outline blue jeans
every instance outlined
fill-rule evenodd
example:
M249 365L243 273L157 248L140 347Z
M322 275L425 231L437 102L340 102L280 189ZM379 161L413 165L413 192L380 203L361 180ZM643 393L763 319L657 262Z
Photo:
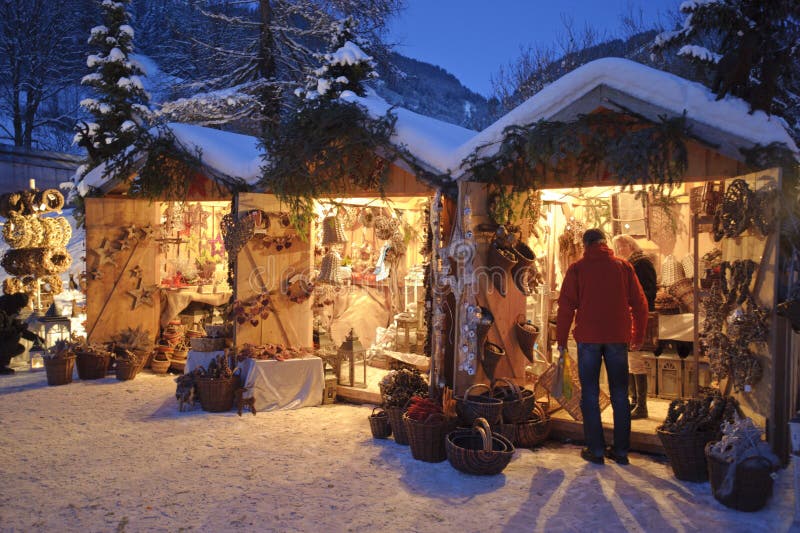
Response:
M582 390L580 403L583 419L584 436L589 450L597 456L602 456L605 448L605 441L599 405L599 381L601 362L605 360L613 413L614 426L613 430L614 442L614 452L619 455L627 455L630 445L631 416L628 395L628 371L627 344L621 343L598 344L594 343L577 343L579 377Z

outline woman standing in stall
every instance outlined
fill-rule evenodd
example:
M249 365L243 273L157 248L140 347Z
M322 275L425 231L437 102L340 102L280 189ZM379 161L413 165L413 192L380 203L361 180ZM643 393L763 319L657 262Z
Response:
M657 276L653 263L644 253L634 238L626 234L614 236L612 241L616 255L628 260L633 266L648 303L648 309L651 313L654 309L654 304L657 291ZM647 400L647 373L643 356L647 352L637 351L629 351L628 355L630 392L632 410L630 419L642 419L648 417Z

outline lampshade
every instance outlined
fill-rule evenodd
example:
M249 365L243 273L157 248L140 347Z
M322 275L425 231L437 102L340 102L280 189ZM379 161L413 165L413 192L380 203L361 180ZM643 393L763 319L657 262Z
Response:
M323 219L322 226L323 233L322 236L322 245L326 246L345 243L347 242L343 226L340 218L335 216L328 216Z
M339 270L341 265L341 259L338 253L334 251L330 251L323 257L319 273L315 282L321 284L337 285L341 284L341 279L339 274Z

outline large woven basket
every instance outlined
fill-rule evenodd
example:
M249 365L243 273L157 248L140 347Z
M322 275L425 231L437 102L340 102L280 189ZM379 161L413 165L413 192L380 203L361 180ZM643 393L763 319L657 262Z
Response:
M116 378L121 381L130 380L134 379L139 370L139 362L137 359L136 363L131 363L130 361L122 359L117 359L115 369Z
M74 355L68 357L44 358L44 364L48 386L57 386L72 383L73 371L76 357Z
M470 392L474 389L482 387L491 392L491 388L487 385L479 383L471 386L466 390L463 397L459 396L455 396L457 414L463 423L468 426L472 426L477 418L485 418L489 424L497 424L501 422L502 416L503 401L494 397L479 394L471 395Z
M488 423L485 419L478 419L473 429L458 429L451 432L447 435L445 447L447 458L452 466L458 470L472 475L493 475L501 473L509 463L515 451L514 445L501 435L493 434Z
M430 415L425 421L417 421L404 414L403 418L409 441L412 457L417 460L434 463L446 460L445 441L446 436L450 430L454 429L454 425L441 414Z
M76 351L76 363L79 379L84 380L90 380L101 379L105 377L107 373L110 361L110 353L105 353L99 354L91 352Z
M658 428L657 432L676 478L685 481L701 482L708 480L708 471L705 451L705 447L708 442L719 440L719 430L699 431L684 433L672 433Z
M403 418L406 409L402 407L386 407L385 410L389 419L389 422L394 439L397 444L404 445L409 445L409 438Z
M721 487L729 469L734 468L732 464L719 459L709 452L709 447L714 443L710 442L706 444L705 451L708 467L708 472L712 493L719 502L728 507L741 511L751 512L759 510L765 506L773 491L773 481L772 474L775 470L769 460L762 456L753 456L746 459L736 466L735 478L732 491L728 494L722 494Z
M150 366L150 370L155 374L166 374L171 364L169 358L161 359L154 355L151 361Z
M373 438L380 439L385 439L389 437L392 432L387 413L383 410L379 410L376 414L376 410L381 409L378 407L374 407L372 413L368 418Z
M516 445L519 447L532 448L546 441L549 436L551 428L551 421L544 408L538 404L535 404L527 419L521 422L516 425Z
M492 388L492 397L502 400L502 414L503 422L508 423L517 423L526 420L534 406L535 400L533 391L528 389L522 389L512 381L505 378L498 378ZM503 382L507 384L503 386L498 386L497 382Z
M196 378L196 385L202 409L209 412L226 412L232 409L234 401L234 391L236 388L238 380L238 376L233 376L229 378L214 378L202 377Z

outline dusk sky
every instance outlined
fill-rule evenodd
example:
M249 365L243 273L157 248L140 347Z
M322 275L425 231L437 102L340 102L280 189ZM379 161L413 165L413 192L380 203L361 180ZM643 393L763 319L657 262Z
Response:
M404 55L440 66L457 77L468 88L487 96L491 93L490 76L519 56L521 48L529 46L554 46L559 34L564 34L563 15L572 19L576 30L581 30L587 24L610 37L618 36L621 30L620 17L630 6L637 12L641 10L646 21L666 20L664 13L668 10L676 10L681 0L567 0L553 1L531 0L407 0L407 9L392 25L390 37L397 45L397 51Z

